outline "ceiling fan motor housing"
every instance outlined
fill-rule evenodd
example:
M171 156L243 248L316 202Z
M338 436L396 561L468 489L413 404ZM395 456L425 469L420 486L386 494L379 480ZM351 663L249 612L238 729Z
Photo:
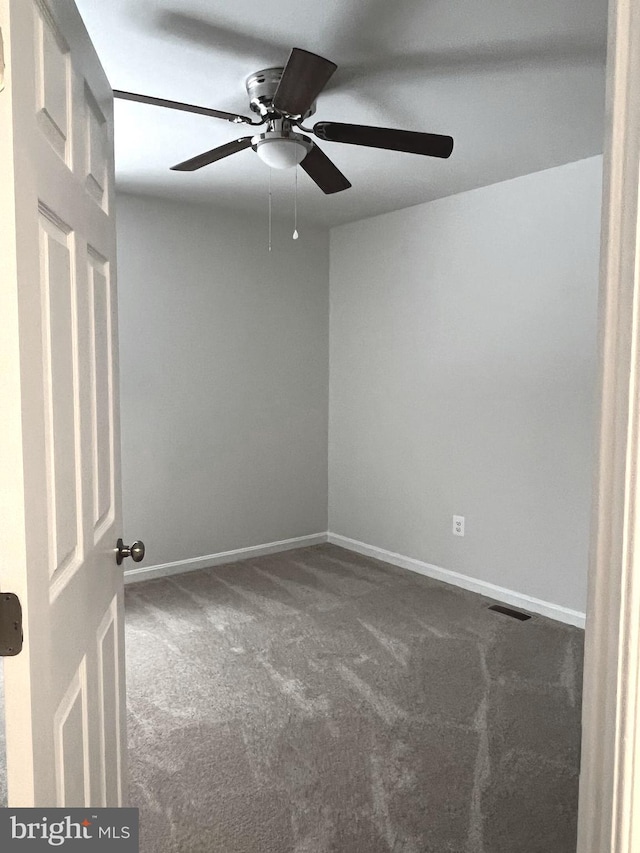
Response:
M250 109L262 117L269 115L280 115L271 105L284 71L283 67L274 67L255 72L246 78L246 88L250 101ZM303 119L315 113L316 107L315 101L304 115Z

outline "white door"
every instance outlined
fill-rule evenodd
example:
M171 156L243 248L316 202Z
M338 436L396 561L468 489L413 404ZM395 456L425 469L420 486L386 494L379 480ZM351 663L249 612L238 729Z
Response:
M112 92L72 0L0 0L0 25L4 44L5 84L0 94L0 529L0 586L20 597L24 612L24 649L19 656L4 659L9 804L13 806L116 806L126 797L123 637L123 576L114 556L121 525L117 376L114 190L112 140Z

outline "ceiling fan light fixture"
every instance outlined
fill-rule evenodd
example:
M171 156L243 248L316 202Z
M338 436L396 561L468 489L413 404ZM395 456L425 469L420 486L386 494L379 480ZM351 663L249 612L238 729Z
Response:
M305 158L308 152L308 148L301 140L291 137L276 137L262 139L257 142L255 149L261 160L271 168L281 170L295 167Z

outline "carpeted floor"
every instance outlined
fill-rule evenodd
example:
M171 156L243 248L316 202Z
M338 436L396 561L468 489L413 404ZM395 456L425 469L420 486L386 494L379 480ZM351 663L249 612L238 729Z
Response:
M328 545L324 545L127 587L128 698L132 804L141 807L142 853L513 853L572 853L575 849L579 751L582 632L536 616L523 623L488 610L488 600Z

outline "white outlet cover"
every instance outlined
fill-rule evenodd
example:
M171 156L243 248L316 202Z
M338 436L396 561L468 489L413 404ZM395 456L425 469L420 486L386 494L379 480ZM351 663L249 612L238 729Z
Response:
M452 531L454 535L463 537L465 534L464 530L465 528L465 518L462 516L458 516L454 515L453 518Z

